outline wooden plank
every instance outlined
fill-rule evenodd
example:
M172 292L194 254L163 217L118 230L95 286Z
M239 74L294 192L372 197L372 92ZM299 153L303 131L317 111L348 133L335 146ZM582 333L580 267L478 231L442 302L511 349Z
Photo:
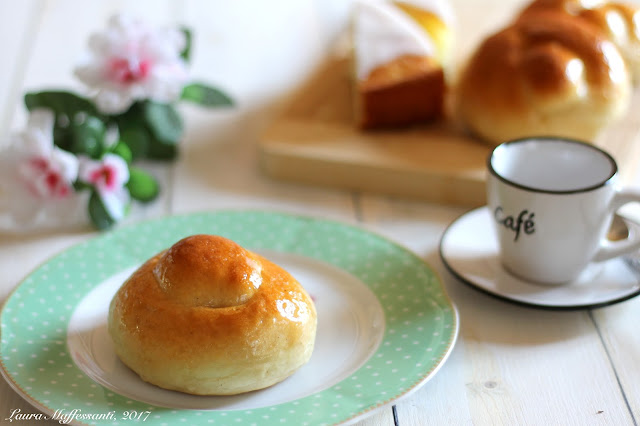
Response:
M363 132L354 127L350 93L350 78L348 72L348 60L343 57L330 57L319 70L301 89L300 94L265 133L260 144L260 159L264 170L269 176L314 184L327 185L349 189L431 200L457 205L478 206L484 203L484 184L485 162L491 148L476 141L457 129L455 123L449 120L397 130Z
M623 303L595 311L593 315L597 324L620 383L621 391L636 421L640 418L640 370L637 366L640 352L640 340L637 325L640 320L640 297Z
M14 107L21 99L22 95L21 91L23 75L31 50L35 33L34 29L36 25L41 4L35 0L29 0L20 2L0 2L0 40L11 40L11 43L3 42L2 47L3 62L4 66L0 67L0 134L4 135L0 139L0 150L9 141L5 136L11 131L16 129L11 128L11 121L13 117Z

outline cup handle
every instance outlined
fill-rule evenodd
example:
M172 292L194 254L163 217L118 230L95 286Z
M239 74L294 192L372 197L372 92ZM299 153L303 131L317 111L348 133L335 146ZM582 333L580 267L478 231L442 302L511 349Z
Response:
M606 239L602 241L599 249L594 258L596 262L608 260L640 249L640 223L626 219L624 220L631 223L636 226L629 226L629 234L627 238L619 241L613 241ZM640 202L640 191L624 189L617 192L612 201L610 208L610 213L615 214L619 208L628 203L633 202Z

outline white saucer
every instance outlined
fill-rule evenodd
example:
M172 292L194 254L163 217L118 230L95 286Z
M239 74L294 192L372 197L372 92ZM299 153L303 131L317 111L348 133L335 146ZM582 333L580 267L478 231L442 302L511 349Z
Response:
M489 212L487 206L470 211L457 219L447 228L440 242L440 255L445 265L457 278L475 288L496 297L521 304L548 309L577 309L601 307L624 301L640 294L640 279L621 257L597 264L590 265L575 281L560 285L548 285L533 283L512 275L503 268L498 258L498 244L491 225Z

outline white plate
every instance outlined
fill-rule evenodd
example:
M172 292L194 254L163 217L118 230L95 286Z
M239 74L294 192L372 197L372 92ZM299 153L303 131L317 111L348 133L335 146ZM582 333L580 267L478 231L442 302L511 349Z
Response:
M314 300L318 314L318 325L315 347L311 360L293 375L284 381L263 390L235 396L196 397L183 393L162 389L143 381L120 361L115 352L107 330L107 319L109 303L122 283L136 268L130 268L100 284L79 303L69 323L67 344L73 360L83 372L97 382L117 393L139 401L159 406L183 409L210 409L247 410L284 403L316 393L332 386L350 376L376 351L382 339L385 321L383 309L376 297L363 283L351 275L328 264L294 254L259 250L261 254L287 270L300 282L305 283L305 288Z
M640 283L638 277L622 258L591 265L573 282L559 285L547 285L530 282L511 274L502 267L498 257L498 243L492 228L488 208L484 207L470 211L454 221L443 234L440 245L440 255L446 267L464 283L498 298L530 306L552 309L577 309L601 307L624 301L640 294Z

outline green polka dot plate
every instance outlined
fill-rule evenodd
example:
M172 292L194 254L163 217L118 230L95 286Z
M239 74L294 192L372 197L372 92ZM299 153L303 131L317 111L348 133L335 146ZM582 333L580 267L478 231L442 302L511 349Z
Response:
M355 226L324 220L263 211L222 211L171 217L119 228L73 247L52 258L29 275L12 293L2 308L0 358L3 376L19 394L41 411L57 420L83 424L124 424L134 419L156 425L195 424L314 425L352 423L416 390L438 371L452 350L458 335L458 312L444 291L438 275L415 254L384 238ZM126 277L148 258L186 236L198 233L221 234L283 266L298 279L315 300L318 316L317 338L312 360L284 381L266 389L237 396L205 397L164 390L144 382L118 360L105 327L110 300Z

